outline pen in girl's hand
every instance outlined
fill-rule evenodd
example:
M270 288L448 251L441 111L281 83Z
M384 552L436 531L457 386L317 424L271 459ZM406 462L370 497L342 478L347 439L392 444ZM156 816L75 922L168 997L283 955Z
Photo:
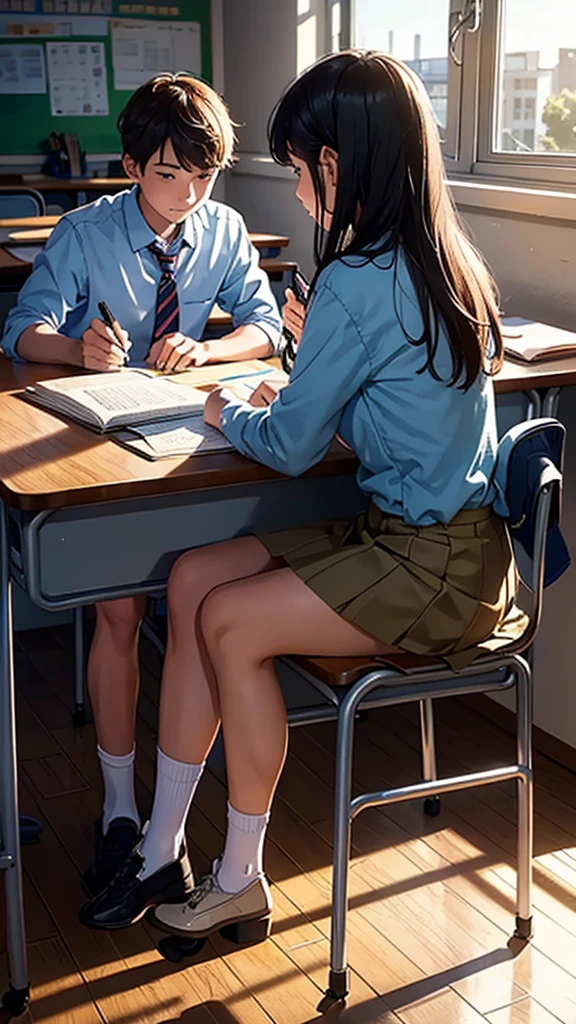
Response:
M107 305L103 300L98 303L98 308L103 320L106 325L112 332L124 356L126 356L128 351L122 333L120 326Z

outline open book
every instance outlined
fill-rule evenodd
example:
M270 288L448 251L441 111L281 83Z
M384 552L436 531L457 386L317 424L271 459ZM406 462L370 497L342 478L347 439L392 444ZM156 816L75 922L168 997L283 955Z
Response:
M527 363L542 361L553 358L576 356L576 333L548 325L519 318L507 318L502 321L503 342L505 353L512 358Z
M115 372L75 376L40 382L26 389L24 396L47 409L67 416L101 432L109 431L115 428L186 416L202 412L208 394L188 384L182 383L171 377L158 376L146 370L126 369Z

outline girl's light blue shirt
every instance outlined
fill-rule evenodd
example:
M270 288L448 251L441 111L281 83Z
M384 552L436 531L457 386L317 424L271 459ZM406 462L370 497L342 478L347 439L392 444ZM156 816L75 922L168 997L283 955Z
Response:
M492 380L482 372L467 392L445 385L451 374L451 359L447 337L441 330L435 366L443 381L436 381L427 369L420 373L426 358L426 345L410 344L402 330L400 319L412 338L422 335L422 322L415 291L403 257L398 256L396 289L391 257L379 257L371 264L356 258L333 262L320 274L308 312L290 381L270 407L258 410L235 400L227 402L222 413L221 430L239 451L286 475L298 476L323 458L337 432L359 457L358 483L381 509L417 526L450 521L460 510L490 505L497 494L492 480L498 446Z

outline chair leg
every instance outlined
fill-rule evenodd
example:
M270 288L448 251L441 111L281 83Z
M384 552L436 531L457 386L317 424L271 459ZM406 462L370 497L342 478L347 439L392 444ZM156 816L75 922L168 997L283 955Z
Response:
M517 907L515 936L528 941L532 936L532 872L533 850L533 781L532 758L532 679L530 667L526 665L518 665L516 690L517 694L517 758L519 767L524 771L518 780L517 871Z
M340 704L336 748L335 793L333 851L332 911L329 986L318 1007L319 1012L325 1013L334 1003L345 999L349 990L349 970L346 964L346 923L348 899L348 878L351 837L351 822L350 811L352 776L353 732L357 700L349 696Z
M422 759L423 777L425 781L437 780L433 709L432 699L426 699L419 702L420 712ZM424 812L429 816L438 816L441 808L440 796L428 797L424 802Z
M73 716L73 726L78 727L84 726L86 718L85 711L85 672L84 649L83 616L83 608L81 606L74 609L74 672L75 694L75 706Z

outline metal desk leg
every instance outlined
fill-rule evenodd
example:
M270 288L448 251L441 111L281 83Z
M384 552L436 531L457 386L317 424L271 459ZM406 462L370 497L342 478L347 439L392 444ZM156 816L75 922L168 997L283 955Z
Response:
M543 403L542 412L542 416L547 417L556 417L557 415L559 400L561 389L557 387L555 388L550 388L547 392Z
M5 880L8 955L10 971L10 988L3 998L1 1005L15 1016L24 1012L29 998L29 990L23 908L18 805L12 623L12 602L6 510L3 503L0 507L0 843L0 868L6 871Z
M83 606L74 609L74 644L75 648L74 655L75 699L75 707L73 717L73 725L78 728L85 725L86 718L85 713L85 673L83 619Z
M530 420L541 417L543 415L550 415L542 412L542 404L539 392L535 389L529 389L523 393L528 401L528 405L526 413L526 420Z

